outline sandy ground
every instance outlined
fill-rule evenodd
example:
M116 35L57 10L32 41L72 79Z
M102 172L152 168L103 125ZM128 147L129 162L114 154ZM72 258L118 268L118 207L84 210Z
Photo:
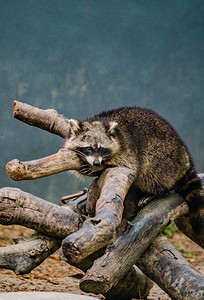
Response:
M32 291L57 292L67 292L75 294L82 294L87 295L87 294L79 290L79 283L80 279L83 275L83 272L76 268L71 266L62 260L57 252L45 260L41 265L36 268L29 274L22 276L18 276L10 270L0 269L0 292ZM173 238L171 238L171 242L182 252L188 261L204 274L204 250L202 249L182 234L174 234ZM15 225L7 226L0 225L0 247L13 244L13 238L27 237L33 233L33 231L24 227ZM158 286L154 285L147 300L166 300L170 299L167 294L162 291ZM95 296L94 294L88 294L88 295ZM96 296L102 298L104 297Z

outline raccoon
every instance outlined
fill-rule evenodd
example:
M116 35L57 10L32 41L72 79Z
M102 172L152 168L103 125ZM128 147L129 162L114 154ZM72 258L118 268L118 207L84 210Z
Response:
M202 188L202 183L196 172L192 159L186 146L174 128L163 118L154 111L137 107L125 107L103 112L82 121L70 119L70 129L64 147L73 150L79 158L81 162L81 168L78 173L87 176L99 176L104 169L112 167L127 167L133 170L136 174L134 185L142 194L155 198L163 196L173 189L186 200L194 220L192 226L195 231L204 233L204 192Z

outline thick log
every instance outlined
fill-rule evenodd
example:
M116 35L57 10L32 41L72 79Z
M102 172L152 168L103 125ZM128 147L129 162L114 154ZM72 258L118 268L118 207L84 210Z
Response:
M96 212L95 216L86 220L80 230L66 237L62 243L62 250L64 255L71 264L75 264L77 263L94 252L112 243L116 236L116 231L122 220L123 210L123 203L127 193L134 180L134 172L127 168L121 168L117 167L117 168L106 169L100 177L97 182L98 185L97 192L100 191L100 196L96 203ZM96 187L96 180L94 183L94 187ZM92 199L97 199L94 195Z
M134 265L126 275L113 287L106 293L102 295L104 295L106 300L130 300L134 298L139 299L146 299L149 294L150 291L153 286L153 282L146 276L144 274L138 267Z
M130 288L129 292L128 290L128 295L131 295L130 297L132 297L132 292L134 290L129 287L132 286L133 286L133 281L135 282L137 281L131 280L130 282L131 275L128 275L123 278L128 280L125 281L127 285L126 288ZM115 291L116 291L120 288L119 287L122 289L121 285L123 281L123 279L118 286L118 289L116 287L112 289L114 290L112 291L110 291L106 294L110 297L106 299L114 299ZM30 265L30 269L31 269L38 265L44 258L43 256L38 256L39 260L36 264L36 259L34 264ZM26 271L23 266L18 265L18 266L16 269L17 273L19 269L19 272L26 272ZM151 251L149 251L148 256L148 260L151 259ZM148 287L150 283L147 281L145 281L145 285L148 285ZM24 259L24 255L26 256L26 252L22 254L23 261ZM52 223L52 221L49 217L49 215L48 214L48 218L51 223ZM60 215L56 215L58 216L56 217L60 219ZM46 258L48 256L46 252L45 254ZM119 298L118 294L116 293L117 298ZM19 255L19 257L19 263L21 260ZM30 261L32 262L31 256L30 256ZM39 250L41 248L40 244L39 246ZM53 238L53 243L55 239L55 243L56 242L55 238L54 240ZM29 252L27 255L30 255ZM11 263L14 264L14 261ZM84 210L84 206L83 204L83 208ZM27 269L29 272L29 268ZM145 266L144 265L144 270L145 268ZM83 199L82 203L84 201ZM58 220L55 221L58 222ZM145 264L145 260L146 261L145 259L144 264ZM125 286L123 285L122 285L123 287ZM79 203L81 202L80 200ZM50 210L52 209L51 207ZM29 267L29 265L27 266ZM143 280L145 280L144 278ZM40 202L39 203L40 205ZM73 208L73 205L72 206ZM72 208L71 209L72 211ZM77 231L77 228L76 229ZM141 289L141 286L140 287ZM138 293L138 290L137 291ZM122 292L121 293L122 295ZM127 300L127 297L126 298Z
M18 101L14 101L13 104L13 112L14 118L15 118L32 126L36 126L37 127L50 132L57 135L61 136L62 138L66 138L68 132L70 127L69 126L69 120L62 115L58 114L56 110L52 109L47 109L45 110L34 107L25 103L20 102Z
M0 268L9 269L13 271L18 275L30 273L33 269L43 262L46 258L57 250L61 245L61 240L38 233L33 235L27 239L18 239L17 244L5 247L0 247Z
M15 224L22 225L35 230L57 238L65 238L66 236L79 229L83 221L80 215L72 211L59 206L55 204L51 203L15 188L2 188L0 191L0 223L6 225Z
M60 149L57 153L40 159L30 161L20 162L19 160L15 159L7 163L6 170L10 178L17 181L24 180L31 180L55 174L68 170L78 170L81 165L79 159L74 151L64 149Z
M18 241L18 244L0 248L0 268L12 269L16 274L26 274L43 262L46 258L60 247L62 240L37 233L27 239ZM115 287L106 294L106 299L128 299L135 298L141 296L142 298L147 296L152 286L151 280L144 275L139 269L134 266ZM30 216L29 208L25 211L20 208L21 204L24 207L26 203L34 213L34 215L39 213L44 210L44 205L49 203L42 199L32 196L35 204L30 206L30 200L29 202L30 195L19 190L8 188L3 188L8 191L1 191L2 200L8 199L8 210L10 206L8 195L13 192L12 197L13 201L17 200L17 206L19 215L19 219L21 219L21 213L25 214L29 220ZM85 209L86 196L82 196L77 199L72 199L65 205L63 207L65 211L76 212L79 214L77 219L81 219L86 212ZM51 204L49 208L50 214L47 214L46 218L48 227L55 232L51 236L56 234L53 224L62 222L62 211L56 211L56 205ZM9 224L16 224L16 218L12 219L6 221ZM36 224L31 223L29 227L36 229ZM18 197L24 197L22 201L18 202ZM53 220L51 210L55 216L54 223ZM63 236L63 225L60 226L62 231L61 236ZM75 222L75 230L78 230L78 226ZM46 228L42 226L42 231L46 232ZM67 215L67 222L69 222L70 215ZM37 223L41 218L36 218ZM86 271L86 267L81 268ZM13 211L11 208L11 215ZM37 225L38 229L40 224ZM4 215L5 219L6 215Z
M165 237L161 236L155 239L151 245L140 258L137 262L137 266L150 278L155 282L174 300L204 300L204 279L200 272L195 269L189 264L172 244Z
M30 272L44 261L48 257L58 249L61 245L61 239L50 236L40 233L36 233L27 239L19 239L15 245L0 248L0 268L3 268L13 270L17 275L22 274L26 274ZM75 199L71 199L68 204L64 205L63 207L65 211L65 219L63 216L61 209L56 211L56 205L51 203L51 204L42 199L32 196L35 203L35 206L30 207L34 212L35 215L44 210L45 205L48 203L50 212L53 211L54 217L54 223L60 223L62 232L60 235L59 232L59 227L57 234L63 237L67 233L63 233L64 228L69 221L69 219L73 212L77 213L77 219L82 221L85 217L84 214L86 214L85 205L86 207L86 200L85 195ZM47 216L46 221L50 230L55 232L50 235L56 235L55 228L53 224L52 212ZM30 219L30 213L29 209L25 210L20 209L20 207L16 207L18 210L20 220L22 218L21 214L23 214L26 219ZM28 199L30 195L21 191L12 195L12 197L22 195L27 196L24 200ZM71 223L71 226L77 226L69 229L78 230L79 227L76 221L75 224ZM12 222L16 223L15 218L5 222L13 224ZM31 228L36 228L36 224L31 222L30 225ZM1 195L4 201L6 201L5 192ZM41 217L37 216L36 221L42 222ZM10 203L8 200L6 210L10 208ZM0 211L4 209L5 205L0 207ZM42 227L42 231L46 233L46 229ZM63 220L65 220L66 224L62 225ZM16 201L19 206L21 202L19 203L17 198ZM10 188L8 188L7 194L10 192ZM23 201L23 207L27 204ZM66 214L68 210L70 213Z
M159 233L169 222L169 221L174 219L182 213L186 214L189 210L187 205L184 200L176 195L171 195L163 199L157 199L148 204L141 210L122 235L118 238L114 244L108 247L104 255L95 261L92 267L87 272L80 285L81 289L85 291L91 291L95 293L105 293L121 279L135 263Z

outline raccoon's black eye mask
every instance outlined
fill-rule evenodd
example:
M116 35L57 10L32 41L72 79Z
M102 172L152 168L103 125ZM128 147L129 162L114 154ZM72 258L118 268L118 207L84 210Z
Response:
M86 155L91 155L93 152L93 148L91 147L78 147L77 150Z
M78 153L79 152L80 152L84 154L85 155L91 155L97 153L101 155L102 156L109 156L111 154L111 150L107 148L103 148L99 147L101 148L85 147L79 147L76 149Z

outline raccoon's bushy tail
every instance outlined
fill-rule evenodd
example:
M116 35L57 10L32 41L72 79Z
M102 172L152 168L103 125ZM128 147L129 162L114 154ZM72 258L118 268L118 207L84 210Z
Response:
M176 191L185 199L189 206L190 214L189 214L191 221L192 228L195 233L204 235L204 192L202 182L199 176L197 175L195 170L193 166L191 166L184 176L180 179L177 183Z

